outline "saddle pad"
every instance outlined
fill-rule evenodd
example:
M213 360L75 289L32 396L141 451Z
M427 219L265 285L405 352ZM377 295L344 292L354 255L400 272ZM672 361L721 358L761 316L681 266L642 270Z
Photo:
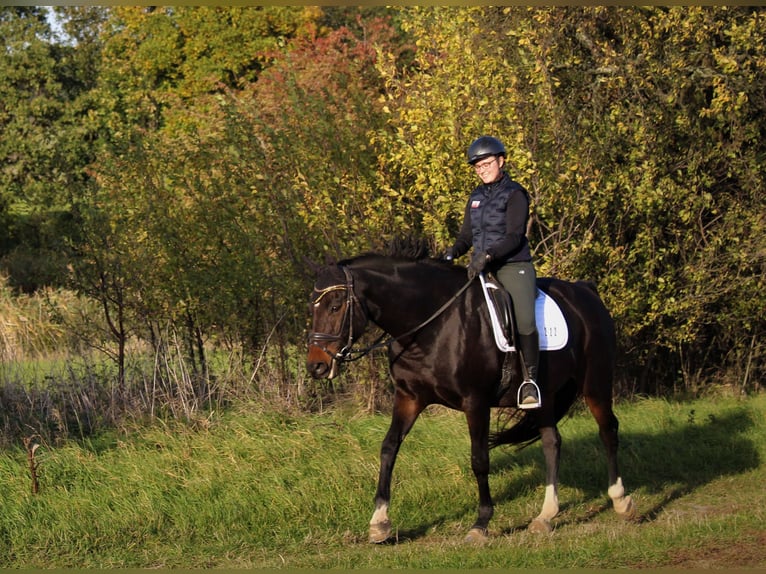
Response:
M560 350L565 346L568 340L568 328L563 313L554 299L539 289L538 289L535 303L536 321L539 338L540 350Z
M552 351L564 348L568 340L568 328L563 314L555 300L538 288L535 304L536 323L539 339L539 346L541 351ZM499 349L504 352L515 351L515 347L509 343L502 327L487 289L496 289L500 286L485 280L484 275L480 274L481 283L487 304L496 343Z

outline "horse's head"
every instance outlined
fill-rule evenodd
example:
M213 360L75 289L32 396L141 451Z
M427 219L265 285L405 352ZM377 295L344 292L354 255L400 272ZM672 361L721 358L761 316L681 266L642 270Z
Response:
M320 271L311 296L310 307L312 318L312 329L308 336L308 345L307 368L313 378L334 378L339 373L339 366L347 357L355 340L363 333L367 320L366 315L354 293L353 278L350 271L344 266L329 266Z

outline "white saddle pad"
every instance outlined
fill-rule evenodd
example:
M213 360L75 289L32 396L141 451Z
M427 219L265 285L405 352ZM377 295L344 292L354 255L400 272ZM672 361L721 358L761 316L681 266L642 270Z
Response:
M560 308L554 299L539 289L538 288L535 304L537 331L538 329L541 350L559 350L566 346L568 339L568 328L562 312Z
M540 350L548 351L559 350L566 346L568 339L568 328L562 312L555 300L538 288L535 304L536 325L539 337ZM492 301L488 289L494 289L499 287L485 281L483 274L479 274L490 316L496 343L499 349L504 352L515 351L515 347L508 342Z

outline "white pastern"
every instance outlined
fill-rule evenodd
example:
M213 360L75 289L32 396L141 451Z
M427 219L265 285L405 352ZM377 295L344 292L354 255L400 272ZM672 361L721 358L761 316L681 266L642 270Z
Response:
M559 511L559 505L557 491L557 487L554 485L546 485L545 497L541 513L538 516L538 518L548 521L555 517Z
M387 514L388 509L388 505L384 504L376 509L370 521L370 525L385 523L390 522Z
M382 543L389 539L392 530L390 521L387 515L388 505L384 504L383 506L377 507L370 521L369 534L369 541L372 543Z
M618 477L616 482L608 488L608 494L612 501L614 509L617 513L626 517L627 518L632 518L637 512L631 497L626 495L624 487L620 476Z
M623 498L625 494L625 490L620 476L615 483L609 487L608 492L609 497L613 500Z

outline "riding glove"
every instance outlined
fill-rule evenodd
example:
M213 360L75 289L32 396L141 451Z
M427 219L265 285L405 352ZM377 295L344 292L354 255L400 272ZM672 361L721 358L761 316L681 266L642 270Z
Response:
M483 271L487 263L491 260L491 256L487 253L483 251L478 251L473 254L471 261L468 267L468 276L469 280L473 280L477 276Z

